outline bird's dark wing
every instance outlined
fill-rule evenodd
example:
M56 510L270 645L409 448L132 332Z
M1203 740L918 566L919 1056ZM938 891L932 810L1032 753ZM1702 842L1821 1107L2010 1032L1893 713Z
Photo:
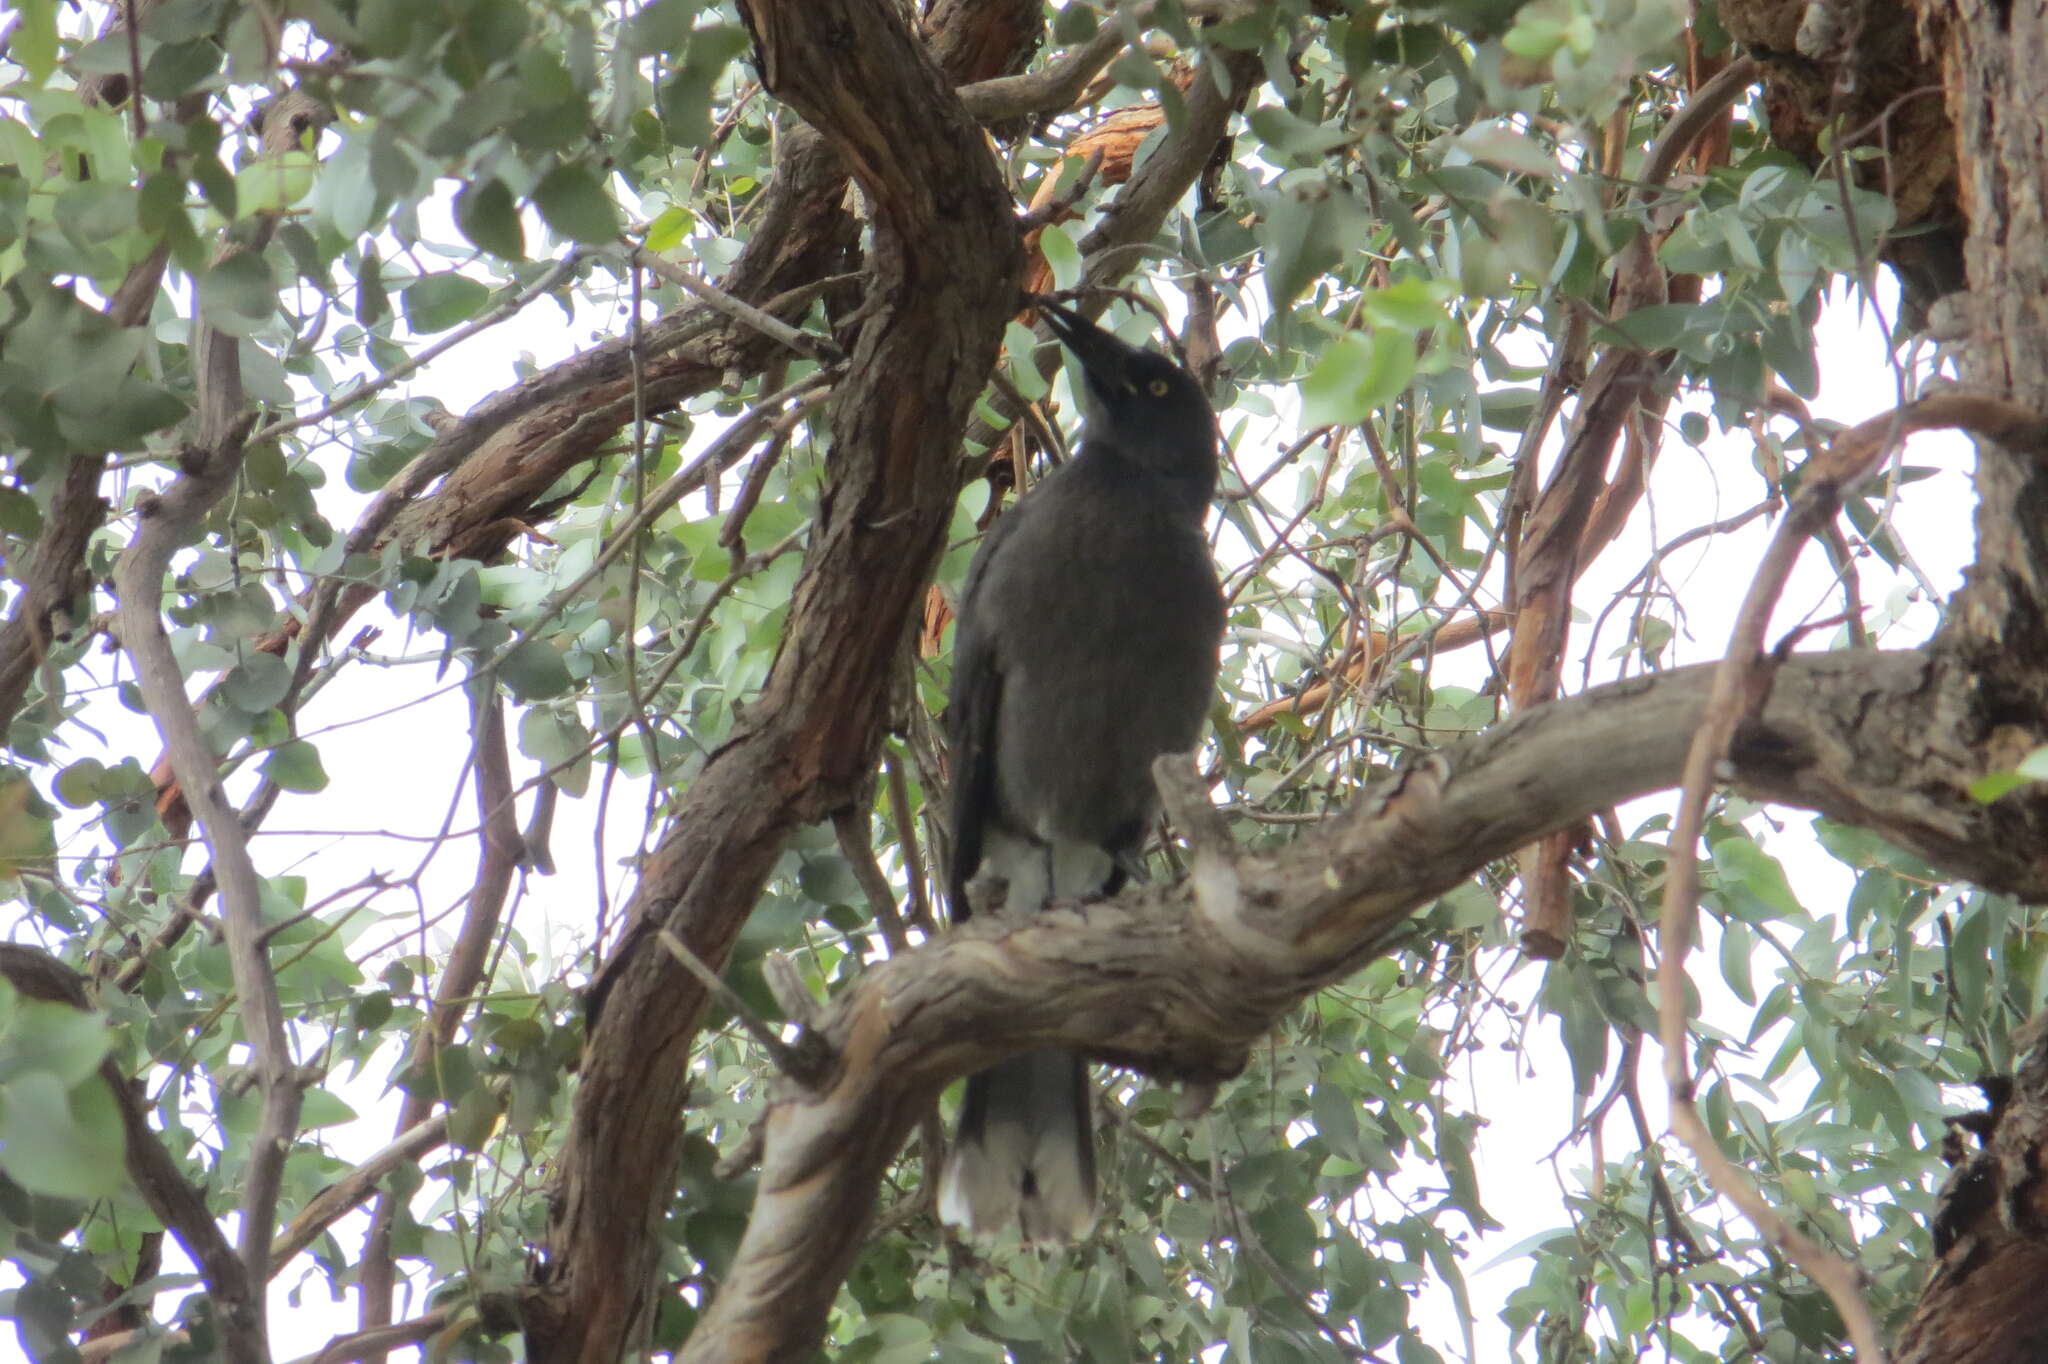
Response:
M995 637L982 616L981 590L990 568L1018 521L1018 509L1014 507L991 527L970 567L957 610L953 669L946 716L950 751L952 852L947 879L947 896L953 921L965 921L972 912L964 889L981 865L986 828L995 816L997 796L995 736L1003 683Z

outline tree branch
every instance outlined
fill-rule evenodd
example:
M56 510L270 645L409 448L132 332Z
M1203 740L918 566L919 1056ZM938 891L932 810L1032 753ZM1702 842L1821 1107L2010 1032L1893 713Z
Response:
M105 517L106 504L99 494L99 483L107 462L104 455L72 455L27 564L14 570L21 589L8 620L0 629L0 737L4 737L22 704L36 671L44 665L58 629L56 617L67 605L89 593L92 579L83 562L86 545Z
M716 971L725 961L790 830L846 804L872 770L891 695L890 681L915 604L940 554L956 489L960 431L990 368L1016 294L1020 255L1012 208L978 126L963 113L947 81L884 0L763 0L741 7L755 37L764 86L834 137L830 149L860 180L874 219L869 282L858 331L840 340L850 359L836 394L828 478L774 668L738 733L706 763L642 871L623 937L592 988L592 1028L570 1138L558 1166L550 1255L522 1304L530 1359L598 1364L638 1347L651 1304L657 1226L667 1206L687 1084L687 1059L707 993L657 943L664 928ZM960 9L978 19L999 6Z
M1764 658L1763 641L1772 611L1804 543L1831 525L1845 497L1909 432L1960 425L2006 442L2027 438L2039 445L2042 423L2039 416L1996 399L1946 392L1864 422L1843 432L1813 464L1763 556L1736 622L1725 657L1715 666L1708 705L1690 743L1682 773L1682 795L1673 832L1660 925L1659 1028L1673 1129L1693 1153L1712 1187L1740 1207L1764 1237L1823 1289L1840 1313L1859 1358L1867 1364L1885 1364L1883 1335L1862 1293L1857 1269L1779 1216L1748 1176L1726 1155L1698 1111L1687 1044L1685 960L1695 933L1699 891L1697 848L1717 768L1742 722L1773 693L1776 668Z
M1416 911L1490 862L1595 810L1675 784L1713 683L1712 665L1602 687L1525 712L1371 789L1350 808L1273 855L1203 854L1229 860L1229 895L1197 875L1176 887L1144 888L1082 910L985 917L873 968L828 1007L817 1028L842 1065L825 1086L780 1094L769 1108L754 1212L732 1267L683 1354L685 1361L753 1361L803 1357L816 1346L846 1266L861 1244L875 1189L919 1115L949 1080L1028 1050L1058 1047L1164 1078L1212 1081L1236 1074L1249 1051L1296 1002L1390 948ZM1897 825L1919 793L1873 791L1859 760L1895 752L1892 724L1916 724L1924 655L1857 653L1795 656L1761 721L1776 741L1735 757L1737 782L1747 793L1867 819L1875 801L1896 798Z
M101 1063L100 1075L111 1091L123 1126L126 1170L152 1212L176 1238L198 1269L214 1309L222 1323L222 1354L232 1364L265 1364L262 1319L250 1276L231 1248L198 1189L187 1179L150 1124L136 1090L110 1056ZM49 954L23 945L0 942L0 974L21 996L92 1010L82 979L68 966Z
M447 1140L447 1115L444 1110L413 1127L311 1198L272 1244L270 1257L273 1274L307 1247L332 1224L370 1198L384 1178L400 1165L413 1163Z
M488 674L470 678L469 695L473 740L474 791L480 829L478 867L458 933L436 987L433 1006L414 1039L407 1068L417 1073L432 1067L438 1053L454 1040L464 1015L484 980L491 947L498 939L503 910L521 860L521 843L512 786L503 702L494 677ZM387 1190L380 1196L372 1216L359 1269L359 1337L390 1328L395 1269L391 1239L399 1195ZM426 1120L435 1104L425 1086L407 1090L396 1124L397 1140ZM382 1361L382 1350L367 1346L360 1359Z
M172 555L236 479L252 417L244 411L237 342L201 322L198 347L200 383L198 442L183 458L183 471L162 494L138 501L136 531L114 574L121 641L133 664L138 688L165 744L170 764L208 843L223 904L223 917L231 970L263 1100L261 1121L252 1147L241 1207L240 1255L251 1281L261 1283L268 1278L268 1257L283 1166L295 1133L302 1092L294 1069L273 974L262 946L261 882L250 856L245 832L221 785L216 758L202 733L160 616L164 579ZM264 1339L261 1299L254 1302L258 1349Z

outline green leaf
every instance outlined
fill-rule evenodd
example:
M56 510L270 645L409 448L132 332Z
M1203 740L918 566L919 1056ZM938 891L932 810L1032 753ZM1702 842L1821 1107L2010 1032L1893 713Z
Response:
M662 84L658 97L659 126L674 146L692 148L702 145L710 136L710 107L717 84L732 70L734 59L750 45L746 31L737 25L713 24L690 32L685 58L677 64L670 79Z
M320 164L312 153L295 149L261 156L241 166L235 174L237 212L243 216L281 212L297 205L313 190Z
M1449 281L1408 277L1384 288L1366 291L1360 295L1359 303L1366 316L1377 322L1414 333L1429 332L1446 320L1448 305L1456 298L1456 290Z
M1308 376L1301 382L1302 422L1305 428L1333 425L1352 425L1365 421L1371 413L1405 390L1415 371L1414 339L1406 333L1389 327L1368 332L1346 332L1331 343Z
M1990 804L2007 794L2042 778L2018 769L2012 771L1992 772L1976 780L1969 785L1968 790L1972 798L1982 804ZM2038 749L2027 761L2032 762L2042 755Z
M99 784L107 770L98 760L88 757L72 763L59 772L53 783L53 789L59 800L70 808L78 809L96 803L99 798Z
M477 1085L464 1092L449 1114L448 1125L449 1141L458 1149L479 1150L485 1147L494 1133L503 1110L502 1103L488 1086Z
M488 303L491 291L484 283L457 272L444 272L423 277L407 287L402 294L402 305L408 326L417 333L426 334L447 330L473 319Z
M18 1076L30 1072L48 1073L67 1089L77 1086L93 1076L111 1046L111 1033L101 1017L64 1002L30 999L15 996L12 1011L0 1036L0 1083L9 1083Z
M1341 125L1332 126L1306 120L1281 106L1270 105L1254 110L1247 118L1255 135L1268 146L1304 161L1313 161L1354 141L1353 134Z
M468 240L480 249L505 260L524 260L526 256L522 221L512 193L502 181L493 178L470 183L458 195L455 202L455 215L458 226Z
M1372 228L1371 220L1341 182L1307 177L1254 196L1260 215L1256 233L1266 255L1266 289L1275 312L1286 311L1314 280L1342 260Z
M261 765L261 774L285 790L304 793L318 792L326 787L329 779L322 764L316 747L308 741L294 739L273 749Z
M521 753L552 768L582 757L590 745L590 733L572 714L553 708L533 707L526 711L520 721L518 742Z
M1813 290L1822 266L1818 254L1805 236L1795 229L1787 229L1780 234L1774 262L1780 292L1785 302L1796 307Z
M276 308L277 284L264 258L252 252L238 251L209 268L199 281L199 298L203 316L209 324L232 336L248 336L269 320Z
M96 1074L73 1090L47 1069L19 1073L0 1086L0 1170L31 1192L67 1198L91 1199L111 1196L126 1185L123 1131L112 1093Z
M12 877L27 869L40 869L49 865L56 851L55 829L46 803L39 798L28 774L18 768L0 767L0 877Z
M1752 976L1752 962L1757 938L1749 928L1737 921L1730 920L1721 925L1721 970L1723 979L1733 993L1746 1004L1755 1006L1756 997Z
M1803 910L1787 879L1783 866L1752 839L1747 837L1728 837L1715 842L1710 846L1713 864L1729 886L1741 888L1778 912L1781 916L1795 920L1803 916Z
M1036 402L1044 398L1049 391L1049 386L1034 361L1038 343L1037 335L1017 321L1011 320L1005 327L1004 350L1009 362L1007 369L1018 390L1027 401Z
M498 674L517 699L523 702L539 701L562 694L571 688L573 681L559 651L542 640L527 639L514 646L498 665Z
M69 386L58 395L55 413L59 427L76 451L126 451L143 447L147 435L173 426L183 420L189 410L182 399L159 386L125 376L90 396L82 386Z
M1456 139L1458 146L1477 161L1535 177L1547 183L1560 177L1560 172L1555 156L1534 138L1500 121L1472 127Z
M316 1087L307 1089L303 1098L299 1124L302 1130L344 1125L357 1120L358 1115L354 1109L331 1091Z
M535 204L548 226L562 236L582 244L604 244L617 240L620 228L616 206L593 174L580 164L565 164L551 172L539 183L534 196Z
M57 223L72 241L81 245L92 245L106 242L137 227L138 192L130 186L93 181L67 188L57 199L54 212Z
M33 83L39 86L46 81L55 68L58 50L57 0L20 0L16 12L18 19L9 36L8 53L29 75Z
M1039 241L1040 250L1052 272L1056 289L1065 290L1077 287L1082 280L1082 260L1072 237L1063 224L1048 224L1041 230Z
M658 253L672 251L682 244L695 222L695 216L688 208L673 204L661 212L647 228L645 248Z
M252 650L221 681L221 694L235 709L247 715L259 715L277 706L289 691L292 674L292 666L279 656Z
M209 37L198 37L190 41L164 43L151 54L143 70L142 91L149 98L166 101L175 100L206 85L220 70L223 52Z

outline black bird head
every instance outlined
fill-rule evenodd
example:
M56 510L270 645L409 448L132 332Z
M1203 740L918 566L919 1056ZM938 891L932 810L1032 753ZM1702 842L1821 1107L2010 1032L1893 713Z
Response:
M1198 384L1182 367L1153 350L1131 346L1064 305L1041 299L1035 301L1053 332L1078 362L1081 382L1076 387L1086 425L1087 447L1108 450L1156 472L1199 480L1204 484L1203 502L1212 491L1217 469L1217 443L1214 416Z

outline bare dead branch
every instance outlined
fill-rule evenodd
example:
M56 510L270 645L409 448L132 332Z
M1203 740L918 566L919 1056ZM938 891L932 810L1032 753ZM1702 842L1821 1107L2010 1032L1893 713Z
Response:
M657 930L656 937L661 946L713 996L732 1011L742 1027L764 1051L780 1073L804 1086L816 1085L831 1062L829 1056L819 1054L816 1049L790 1045L783 1040L772 1025L755 1012L745 999L672 933L664 929Z
M1103 163L1104 149L1098 146L1088 153L1079 172L1071 184L1052 198L1035 205L1018 218L1020 230L1030 231L1061 219L1069 213L1091 186Z
M334 1338L323 1348L298 1360L294 1364L349 1364L381 1357L391 1349L420 1343L449 1329L457 1320L456 1308L443 1308L400 1323L385 1325Z
M836 842L860 886L892 955L908 950L909 945L903 920L890 887L870 845L868 822L861 812L851 807L833 814Z

